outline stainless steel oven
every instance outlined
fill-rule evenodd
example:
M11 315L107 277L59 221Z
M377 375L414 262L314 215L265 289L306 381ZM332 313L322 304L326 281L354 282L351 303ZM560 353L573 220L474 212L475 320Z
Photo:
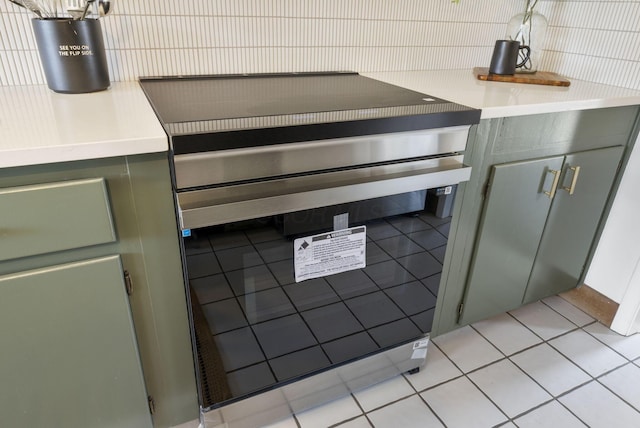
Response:
M480 119L477 110L369 79L354 73L313 73L278 75L209 76L185 78L144 78L140 82L170 137L176 202L183 247L195 355L203 417L243 427L296 412L403 372L417 370L425 361L443 260L449 221L425 210L433 189L449 188L469 178L471 169L462 163L469 127Z

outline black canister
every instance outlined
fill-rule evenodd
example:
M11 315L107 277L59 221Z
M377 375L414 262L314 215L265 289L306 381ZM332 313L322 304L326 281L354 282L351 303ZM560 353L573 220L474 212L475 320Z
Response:
M89 19L75 20L66 18L64 19L33 19L32 24L41 60L49 89L56 92L72 94L94 92L107 89L110 85L110 81L100 21L96 19Z

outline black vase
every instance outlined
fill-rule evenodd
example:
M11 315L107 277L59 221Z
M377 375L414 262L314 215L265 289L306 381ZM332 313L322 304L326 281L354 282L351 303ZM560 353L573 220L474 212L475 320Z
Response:
M65 18L61 19L33 19L32 24L48 87L55 92L72 94L96 92L107 89L110 85L109 75L100 21L96 19L90 19L76 20Z

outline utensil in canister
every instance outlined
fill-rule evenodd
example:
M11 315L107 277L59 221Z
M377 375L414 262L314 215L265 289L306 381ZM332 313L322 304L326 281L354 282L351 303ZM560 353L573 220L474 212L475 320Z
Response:
M88 12L88 10L90 6L95 0L87 0L85 6L84 10L83 11L82 17L79 19L84 20Z
M110 13L112 1L110 0L98 0L98 6L99 16L102 17L106 16Z
M489 74L506 75L512 75L516 73L516 68L520 68L529 60L530 52L530 47L525 45L521 46L519 41L509 40L497 40L494 49L489 69ZM518 62L518 57L521 50L525 52L520 56L523 58L521 62Z
M8 0L8 1L21 7L26 8L26 7L21 0Z
M11 2L17 5L27 9L34 13L38 18L42 19L43 17L42 11L40 7L35 1L31 0L8 0Z
M82 0L67 0L66 5L66 12L75 20L81 20L84 13L84 8L81 4Z

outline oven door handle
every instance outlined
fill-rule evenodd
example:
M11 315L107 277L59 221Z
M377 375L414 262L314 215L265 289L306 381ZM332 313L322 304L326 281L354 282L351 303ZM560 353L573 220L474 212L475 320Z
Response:
M327 206L352 202L456 184L470 180L471 168L462 163L462 155L375 166L277 179L273 180L182 192L177 194L180 222L182 230L216 225Z

